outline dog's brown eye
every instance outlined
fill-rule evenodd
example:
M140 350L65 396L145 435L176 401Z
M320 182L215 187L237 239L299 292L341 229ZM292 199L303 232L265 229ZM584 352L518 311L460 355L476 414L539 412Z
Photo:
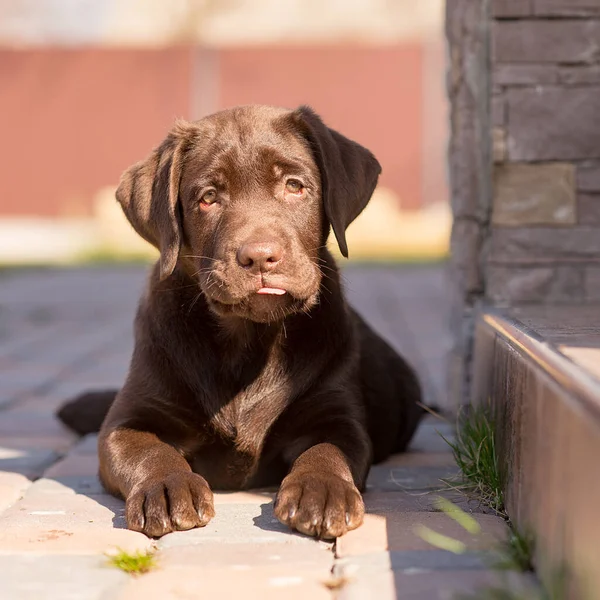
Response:
M289 179L286 183L286 190L291 193L296 194L300 194L302 191L304 187L302 183L298 180L294 179Z
M217 195L215 190L209 190L203 194L201 198L201 203L208 205L212 204L216 201Z

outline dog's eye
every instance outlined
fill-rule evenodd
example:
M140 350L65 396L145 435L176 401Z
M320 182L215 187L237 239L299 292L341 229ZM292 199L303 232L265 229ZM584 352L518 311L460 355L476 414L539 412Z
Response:
M213 204L216 200L217 198L217 194L215 190L207 190L202 196L200 200L202 204L209 205Z
M289 179L286 183L286 190L291 193L296 194L300 194L302 191L304 187L302 183L299 180L295 179Z

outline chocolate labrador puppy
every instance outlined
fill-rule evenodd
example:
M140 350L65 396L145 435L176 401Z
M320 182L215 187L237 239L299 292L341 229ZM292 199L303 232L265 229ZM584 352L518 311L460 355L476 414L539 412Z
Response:
M305 534L331 539L359 526L365 513L361 493L371 464L406 448L421 415L419 385L412 369L346 304L335 262L325 246L331 226L343 255L349 255L344 231L366 206L378 181L381 166L368 150L327 127L313 111L305 106L293 111L264 106L244 106L221 112L193 123L179 121L151 156L124 172L116 196L130 222L142 237L160 249L160 259L152 271L135 320L135 347L125 386L117 393L94 394L63 407L59 416L78 431L96 430L107 411L99 436L100 478L108 491L126 499L127 527L155 537L204 525L215 515L212 489L237 490L281 483L274 508L278 520Z

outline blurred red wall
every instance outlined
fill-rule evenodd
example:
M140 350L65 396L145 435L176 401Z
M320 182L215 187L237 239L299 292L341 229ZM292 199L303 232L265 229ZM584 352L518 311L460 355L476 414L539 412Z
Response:
M384 165L381 183L396 192L404 208L418 208L422 201L422 105L422 51L418 43L386 47L274 47L213 50L185 47L161 49L64 49L20 50L0 49L0 130L2 134L0 216L75 216L91 214L94 195L102 187L115 184L124 168L143 157L161 140L175 117L196 118L224 107L257 102L293 107L303 103L311 104L330 125L370 148Z

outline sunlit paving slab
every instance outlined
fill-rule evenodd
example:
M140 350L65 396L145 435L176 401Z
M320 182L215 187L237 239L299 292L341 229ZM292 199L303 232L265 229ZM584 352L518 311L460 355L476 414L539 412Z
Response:
M237 504L231 503L219 504L215 507L216 515L205 527L169 534L160 539L157 545L161 548L168 548L192 545L217 544L259 543L273 545L277 544L319 546L328 544L325 542L319 542L307 536L292 531L285 525L279 522L273 513L273 502L268 502L248 504Z
M293 600L331 600L332 596L327 583L331 578L330 570L320 567L308 567L291 563L261 566L240 569L238 565L225 563L218 567L202 567L198 565L182 567L177 566L160 569L136 579L132 579L120 589L118 594L114 596L115 600L133 600L140 598L147 600L157 600L187 598L246 598L254 600L279 600L283 598Z

